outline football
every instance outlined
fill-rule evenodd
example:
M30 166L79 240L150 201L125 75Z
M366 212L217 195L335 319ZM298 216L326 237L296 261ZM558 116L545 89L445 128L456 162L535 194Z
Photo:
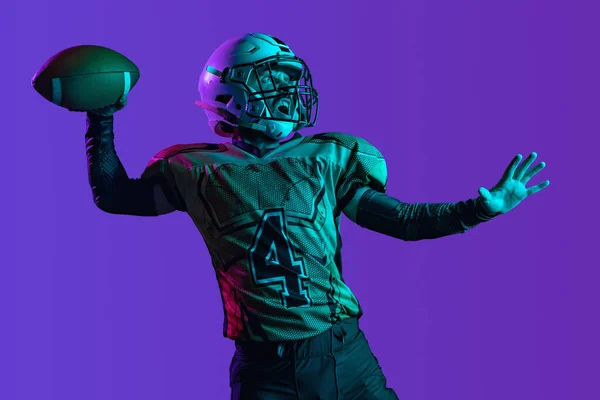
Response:
M80 45L63 50L52 57L39 69L32 79L32 85L37 92L50 102L73 111L86 111L98 109L114 104L122 95L126 95L138 81L140 75L138 67L125 56L111 49L105 47L92 45Z

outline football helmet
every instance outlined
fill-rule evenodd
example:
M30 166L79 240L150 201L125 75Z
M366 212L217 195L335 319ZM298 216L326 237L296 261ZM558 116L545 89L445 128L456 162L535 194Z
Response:
M284 42L272 36L261 33L251 33L230 39L217 48L209 58L200 76L198 87L201 100L195 103L205 110L211 129L220 136L232 137L236 128L241 127L261 132L270 138L281 140L294 131L315 125L318 114L318 92L313 88L311 72L305 62L296 56Z

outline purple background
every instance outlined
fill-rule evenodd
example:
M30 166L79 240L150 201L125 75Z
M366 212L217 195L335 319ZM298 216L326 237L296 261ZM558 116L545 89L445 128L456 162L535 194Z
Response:
M1 290L0 399L13 400L228 399L228 369L234 345L221 336L223 314L215 278L202 238L184 213L151 218L106 215L94 206L85 168L84 117L49 104L30 87L31 77L50 56L67 47L82 44L102 44L123 53L139 66L142 78L129 96L129 106L116 117L116 147L130 176L137 178L156 151L175 143L223 141L210 132L203 111L194 105L198 75L211 52L230 36L259 30L283 38L309 64L322 101L318 124L303 134L334 130L362 136L381 149L389 164L389 194L408 202L457 201L477 196L478 186L493 187L514 154L536 151L549 165L533 182L550 179L553 184L509 213L464 234L432 241L407 243L364 230L343 220L345 276L365 309L362 325L390 383L403 400L446 399L475 400L600 399L600 338L597 247L598 227L597 151L599 128L599 8L595 1L431 1L421 2L377 1L358 2L308 1L146 1L20 1L12 0L0 9L2 98Z

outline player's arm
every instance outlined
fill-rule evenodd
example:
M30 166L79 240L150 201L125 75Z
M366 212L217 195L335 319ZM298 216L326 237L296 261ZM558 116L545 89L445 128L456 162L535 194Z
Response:
M487 215L482 208L478 198L452 203L404 203L388 195L367 187L361 187L356 193L344 210L344 214L351 220L361 226L370 230L407 241L416 241L426 239L433 239L465 232L480 223L490 220L493 216Z
M142 216L155 216L170 213L176 210L186 211L177 189L173 187L172 180L169 176L168 160L161 160L162 168L155 168L156 172L140 179L133 179L129 178L116 152L114 144L114 118L112 113L95 113L89 112L87 116L86 147L89 182L92 189L95 204L102 210L109 213Z
M336 194L339 207L350 220L367 229L407 241L414 241L438 238L463 232L493 217L485 214L477 198L454 203L419 203L411 204L402 202L386 194L387 186L387 169L385 159L378 149L362 138L353 138L337 134L341 142L353 150L349 153L339 153L344 166L337 183Z

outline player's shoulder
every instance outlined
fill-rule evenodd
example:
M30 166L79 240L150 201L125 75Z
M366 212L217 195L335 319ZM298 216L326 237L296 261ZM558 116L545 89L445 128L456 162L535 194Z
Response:
M149 162L146 167L145 174L148 174L164 168L166 163L171 159L179 155L187 153L207 153L224 152L228 151L227 147L223 144L205 143L194 143L192 144L176 144L163 149L156 153Z
M167 159L183 153L210 152L223 152L227 151L227 147L223 144L205 143L194 143L192 144L176 144L166 148L156 153L153 159Z
M325 132L323 133L306 136L304 141L305 143L332 144L336 146L340 146L349 150L380 157L382 156L381 152L365 138L341 132Z
M192 144L176 144L161 150L157 153L154 156L147 166L149 166L152 164L161 160L167 160L178 155L186 153L206 153L225 152L229 149L223 144L205 143L194 143Z

